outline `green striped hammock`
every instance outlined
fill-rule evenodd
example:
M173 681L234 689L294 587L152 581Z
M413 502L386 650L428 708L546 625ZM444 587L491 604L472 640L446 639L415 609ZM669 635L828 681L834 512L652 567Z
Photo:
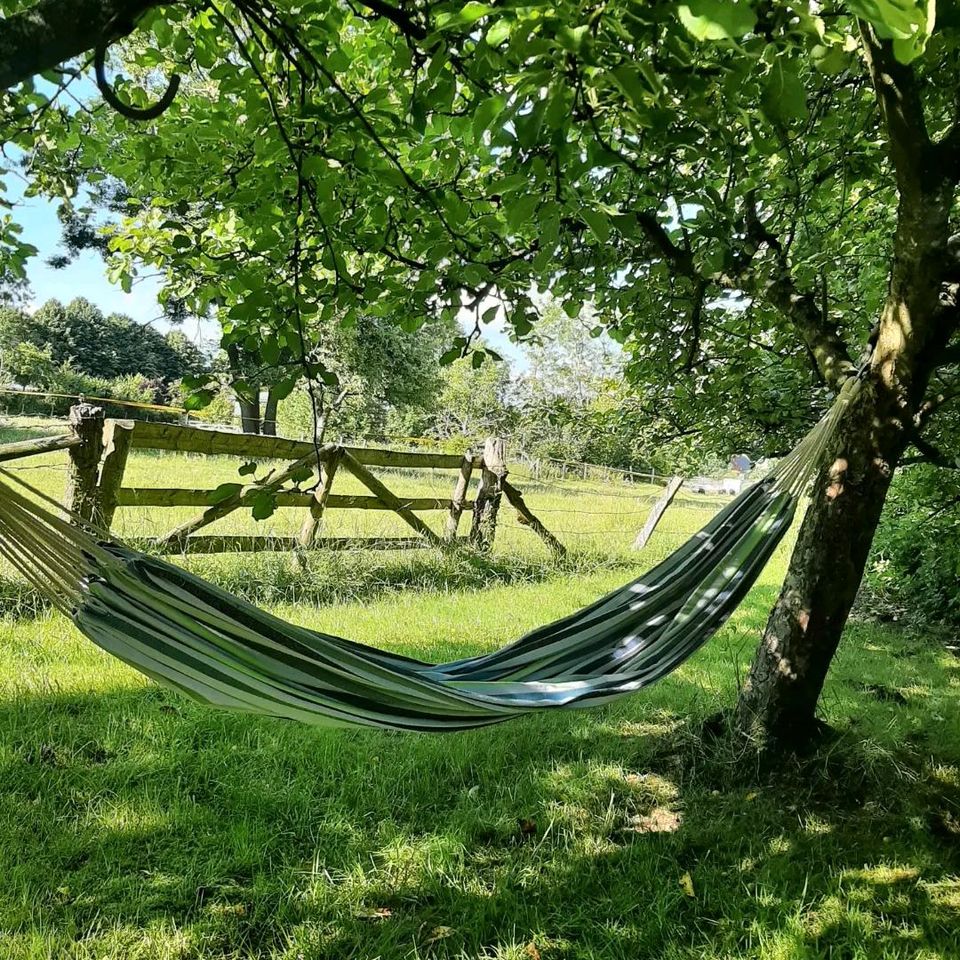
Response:
M98 646L150 677L209 705L321 725L450 732L501 722L533 710L595 706L635 692L670 673L695 652L728 618L755 581L792 522L798 498L832 431L842 400L780 464L774 474L748 488L675 552L645 574L575 613L539 628L492 653L435 665L286 623L174 565L105 539L89 526L63 519L60 505L29 487L26 492L0 481L0 553ZM5 479L28 486L4 470Z

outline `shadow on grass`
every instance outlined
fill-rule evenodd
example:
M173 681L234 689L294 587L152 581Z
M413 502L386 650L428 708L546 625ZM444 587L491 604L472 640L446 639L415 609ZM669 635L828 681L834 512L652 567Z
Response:
M960 946L960 791L954 775L910 750L869 752L850 738L769 778L721 742L704 745L698 723L648 701L587 713L541 715L488 730L448 737L318 730L202 709L154 686L91 696L20 697L0 708L0 860L0 921L13 957L41 955L39 944L64 957L82 939L86 956L135 955L149 930L154 956L406 957L411 956L602 957L819 955L878 956L955 955ZM674 676L664 702L689 703L693 684Z
M469 549L441 550L430 549L395 554L372 551L316 552L308 556L306 570L290 555L269 554L186 558L185 566L236 595L258 604L293 603L318 606L359 601L369 603L395 592L409 591L445 593L480 590L498 586L541 582L574 574L585 575L603 570L637 570L637 558L587 552L573 552L561 559L508 552L484 554Z
M42 594L25 581L0 576L0 619L30 620L35 618L51 609L52 605Z

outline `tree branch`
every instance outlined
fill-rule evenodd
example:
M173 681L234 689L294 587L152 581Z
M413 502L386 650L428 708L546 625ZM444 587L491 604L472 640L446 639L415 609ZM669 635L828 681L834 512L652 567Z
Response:
M714 279L719 286L761 298L773 306L795 326L808 350L815 369L824 382L835 388L854 370L855 366L839 331L825 316L815 294L802 292L797 287L790 270L787 253L780 241L760 219L754 197L750 197L744 214L749 248L746 255L733 273ZM634 215L649 240L678 273L698 284L710 281L698 272L692 253L674 242L656 216L648 212L639 212ZM776 258L775 274L772 280L760 282L752 268L754 256L764 246L771 250Z
M951 458L934 445L924 439L915 432L911 438L912 445L920 452L921 456L904 458L900 461L901 465L905 465L917 463L925 463L948 469L960 469L960 461L956 458Z
M139 17L151 8L160 5L161 0L39 0L35 4L4 19L0 33L0 89L7 89L63 62L132 32Z
M932 146L926 126L923 107L913 67L899 63L893 53L892 43L878 38L872 26L860 20L860 28L865 58L889 139L890 155L901 195L920 196L942 181L945 172L940 168L939 158Z

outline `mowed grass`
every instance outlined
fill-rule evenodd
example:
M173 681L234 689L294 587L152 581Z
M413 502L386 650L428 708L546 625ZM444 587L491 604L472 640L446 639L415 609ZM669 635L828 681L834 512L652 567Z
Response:
M516 958L954 958L960 953L960 662L935 635L863 622L850 626L826 689L822 711L839 736L816 754L772 774L703 731L704 721L732 702L784 570L782 549L754 591L716 638L670 678L641 695L601 710L543 714L482 731L442 737L314 729L206 709L152 684L100 651L4 574L0 656L0 958ZM191 566L297 622L422 657L444 659L495 647L533 626L568 612L638 573L702 524L716 507L689 497L670 510L647 552L628 551L652 493L596 484L540 487L518 479L535 511L576 551L558 565L527 529L510 530L508 510L492 557L430 552L315 554L303 573L283 555L190 558ZM235 478L235 462L135 456L130 474L158 486L206 486ZM61 462L50 456L22 475L53 493L63 481ZM440 479L389 480L425 496ZM328 518L329 527L386 520L342 513ZM140 528L153 520L132 510L119 522Z

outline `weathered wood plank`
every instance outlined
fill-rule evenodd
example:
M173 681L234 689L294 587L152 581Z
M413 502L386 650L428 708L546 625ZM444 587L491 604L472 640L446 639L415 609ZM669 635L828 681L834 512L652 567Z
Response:
M344 465L362 483L405 521L409 525L433 545L439 545L444 542L421 520L417 516L404 506L403 502L398 498L377 478L353 457L345 448L342 455Z
M204 429L176 424L147 421L124 421L135 424L133 447L184 452L192 452L216 455L229 455L251 459L300 459L314 452L313 442L275 437ZM360 447L347 447L346 449L359 463L370 466L452 469L459 468L463 459L460 455L429 452L412 452ZM474 466L480 466L480 457L474 459Z
M478 490L471 528L470 539L481 550L491 549L495 538L497 517L502 496L501 483L506 474L505 457L505 440L501 438L487 438L482 458L482 468L480 486Z
M462 455L425 452L410 452L368 448L347 447L346 450L362 465L373 466L419 468L454 469L460 468L463 460ZM481 460L478 456L473 462L474 466L480 467Z
M288 460L299 459L315 451L312 442L218 430L209 430L176 424L146 421L132 421L134 425L133 446L139 449L144 448L180 452L191 452L212 455L229 455L251 459L279 459Z
M501 481L501 487L503 494L525 522L558 556L566 555L566 549L563 545L544 525L532 512L524 500L519 490L512 486L504 477Z
M98 475L103 446L104 412L102 407L82 403L71 407L69 417L70 429L79 442L70 448L70 459L64 501L70 511L85 521L92 522L100 514L99 501Z
M103 530L109 531L118 505L118 494L121 488L127 460L132 440L133 429L127 421L110 420L106 423L104 431L104 447L105 451L99 477L99 499L97 523Z
M134 488L120 488L117 494L117 506L161 507L210 506L210 496L213 491L208 489L189 489L144 487ZM377 497L365 495L329 494L324 509L392 510ZM450 509L452 501L445 498L399 498L400 502L408 509L415 512L421 512ZM314 499L314 494L297 491L281 491L276 494L277 505L281 507L309 507ZM462 506L465 511L473 508L473 502L465 499Z
M298 539L300 547L310 547L316 539L321 523L326 503L330 496L332 484L341 458L339 453L320 465L321 477L321 483L317 490L310 496L309 515L302 524Z
M213 554L239 552L285 551L303 550L298 537L242 536L224 536L202 535L187 538L178 542L166 542L144 539L127 541L133 546L168 554ZM418 549L432 546L423 537L366 538L362 537L322 537L314 540L309 550L394 549Z
M654 504L644 526L640 531L632 545L632 550L639 550L644 548L684 481L683 476L674 476L668 483L660 496Z
M460 519L467 502L467 494L474 463L474 459L470 451L466 451L461 461L460 471L456 482L448 513L444 536L447 541L452 541L456 539Z
M82 442L76 435L67 433L8 443L0 446L0 462L4 462L41 454L65 450L69 449L78 445Z

